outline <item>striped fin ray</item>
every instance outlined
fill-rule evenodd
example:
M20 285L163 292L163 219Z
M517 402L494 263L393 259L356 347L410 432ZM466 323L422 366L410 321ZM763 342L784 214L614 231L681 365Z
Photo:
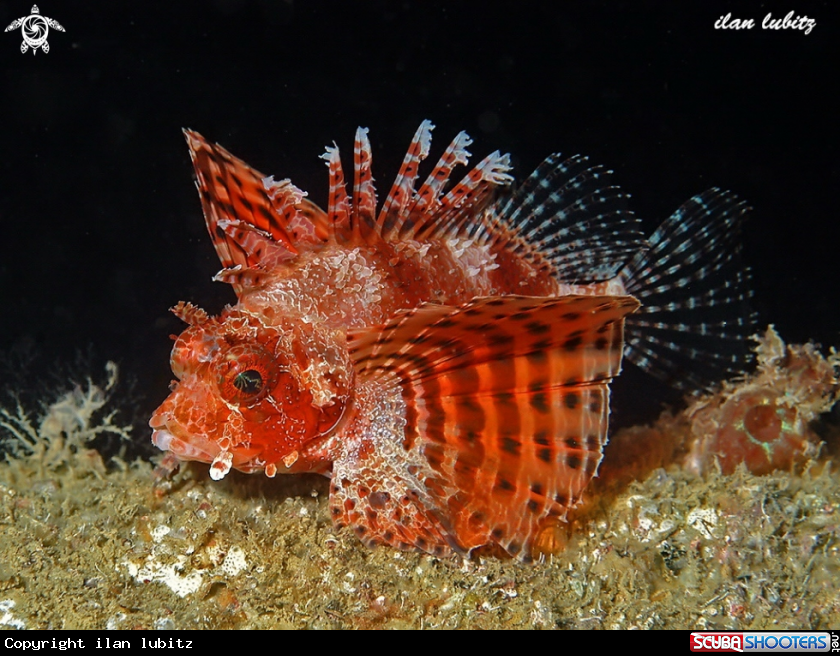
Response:
M455 167L460 164L465 165L469 162L470 153L466 150L473 142L466 132L461 131L451 142L407 208L407 213L413 218L406 227L411 227L417 223L417 217L431 213L438 206L443 189L448 182Z
M330 174L330 203L327 215L337 235L346 239L353 235L364 242L372 235L389 241L418 240L471 235L482 230L483 211L488 205L496 188L511 183L509 156L494 152L486 157L446 194L442 195L455 166L467 163L470 154L466 149L472 140L463 132L459 133L446 150L419 190L415 190L420 163L428 156L434 124L427 120L421 123L412 140L390 191L377 216L376 211L377 200L371 170L372 155L367 128L358 128L354 146L354 182L352 202L347 199L343 186L343 175L337 147L328 147L322 158L328 162ZM349 230L344 227L345 207L349 218Z
M413 199L415 195L414 187L418 174L419 163L428 156L431 139L431 132L435 126L429 121L424 119L415 134L401 165L390 192L384 202L377 221L379 234L387 239L389 235L396 225L402 222L406 207Z
M494 151L477 164L472 170L441 199L437 207L421 216L417 222L409 231L413 239L425 239L445 237L466 236L474 233L479 230L482 223L482 211L486 207L497 187L509 185L513 179L508 173L511 168L508 155Z
M427 465L423 488L434 500L435 520L456 536L460 548L467 551L480 545L497 544L515 557L530 559L532 542L546 521L564 517L567 509L576 505L585 486L596 472L607 433L609 381L619 372L623 347L623 317L639 305L632 297L569 296L555 299L513 296L480 298L457 308L431 305L399 314L379 330L348 335L349 347L360 379L381 376L398 380L406 407L403 446L408 453L421 453Z
M651 236L649 249L642 250L621 272L627 291L640 299L642 306L639 312L627 320L627 358L642 369L680 389L707 388L720 380L743 373L752 355L748 347L748 337L754 333L754 314L749 310L750 288L750 272L741 265L740 233L747 205L730 192L712 189L688 200Z
M349 526L368 547L386 544L405 550L412 548L442 557L465 551L452 536L451 528L424 484L429 468L419 452L405 453L400 445L400 437L393 424L399 419L397 412L402 401L399 389L386 389L384 393L392 398L381 401L381 408L367 406L360 409L361 425L353 436L346 436L341 445L343 452L333 464L329 503L332 520L338 528ZM359 403L366 403L363 396Z
M329 185L328 218L333 228L333 235L345 237L350 233L350 222L351 212L350 201L347 195L344 176L338 148L334 143L333 147L328 146L321 158L326 160L329 172Z
M397 369L395 364L403 356L416 348L430 338L420 333L427 333L428 328L453 313L453 307L431 303L425 303L413 309L398 313L380 329L361 332L349 332L348 340L358 376L363 377L380 372L389 372Z
M511 240L513 251L533 261L548 261L556 278L564 282L596 282L613 278L622 265L645 246L639 221L626 207L627 196L617 187L609 185L611 172L600 166L591 166L587 157L576 156L563 160L560 154L553 154L547 158L511 196L496 203L488 228L493 240Z
M184 130L197 178L197 184L208 230L223 267L217 279L233 284L238 293L246 286L257 283L261 271L295 258L301 248L311 248L327 239L329 225L326 215L316 206L304 198L305 194L287 180L275 181L258 172L220 146L211 144L195 131Z
M351 221L351 227L354 233L362 235L368 234L374 225L377 200L371 168L372 164L372 156L370 143L367 135L368 128L359 127L356 132L354 147L354 182Z

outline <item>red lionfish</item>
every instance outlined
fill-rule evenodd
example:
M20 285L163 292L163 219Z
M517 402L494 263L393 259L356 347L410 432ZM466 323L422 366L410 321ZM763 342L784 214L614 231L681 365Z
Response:
M172 311L190 326L175 341L170 363L178 382L150 420L155 445L178 459L210 463L210 476L217 481L231 471L278 473L319 472L331 478L329 507L336 526L350 526L367 546L383 544L445 556L486 546L527 561L535 557L535 539L546 526L563 520L597 471L607 439L610 380L620 372L622 355L651 373L692 386L741 370L750 321L741 310L749 284L738 263L738 237L744 206L728 193L713 189L688 201L647 240L608 171L580 156L551 155L517 188L511 190L509 155L492 152L447 190L454 167L467 163L471 138L460 132L417 190L419 164L428 156L433 125L425 120L416 132L387 198L377 212L367 128L356 131L352 193L349 197L337 146L326 148L330 199L326 213L289 181L265 176L192 130L185 130L208 230L223 267L215 279L232 284L239 301L215 316L182 301Z

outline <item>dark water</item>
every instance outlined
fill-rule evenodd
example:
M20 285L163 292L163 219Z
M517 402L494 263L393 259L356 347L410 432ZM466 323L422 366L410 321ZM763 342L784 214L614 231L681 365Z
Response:
M774 322L786 341L840 343L840 318L833 274L839 234L836 208L838 127L826 62L840 60L828 3L795 3L794 11L817 20L812 32L761 30L761 20L770 10L779 18L791 9L752 5L737 9L736 15L757 20L755 30L714 30L715 20L735 7L717 2L696 10L656 3L595 3L585 10L570 10L556 3L448 2L304 2L220 0L129 9L107 2L46 3L38 6L67 30L49 33L50 53L20 54L20 31L0 35L0 123L3 127L0 163L0 350L26 342L50 356L68 356L92 343L100 359L116 359L139 379L141 414L167 394L169 338L182 328L166 308L187 299L215 312L234 298L230 289L209 280L219 267L203 224L181 127L195 128L265 172L289 178L324 205L327 193L326 168L318 156L334 139L348 154L356 125L369 126L374 152L374 176L387 186L419 121L432 119L439 149L461 128L472 134L477 158L494 149L511 152L517 175L526 176L549 152L583 153L615 170L614 180L633 195L632 206L651 229L690 196L713 186L734 190L755 208L745 230L745 259L755 272L755 306L763 323ZM28 0L0 3L0 25L30 11Z

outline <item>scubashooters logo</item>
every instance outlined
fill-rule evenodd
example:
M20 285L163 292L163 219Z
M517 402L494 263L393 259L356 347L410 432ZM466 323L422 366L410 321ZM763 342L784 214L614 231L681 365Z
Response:
M704 632L704 633L691 633L691 651L739 652L743 652L743 636L739 633L732 633Z
M692 652L775 652L782 653L827 652L832 649L832 635L826 632L788 631L786 632L692 632L690 638L690 648Z
M64 33L64 28L55 20L41 15L37 5L33 5L30 15L16 19L4 29L7 33L20 27L23 38L20 48L22 53L26 53L31 47L33 56L40 47L44 53L48 53L50 48L47 38L50 28Z

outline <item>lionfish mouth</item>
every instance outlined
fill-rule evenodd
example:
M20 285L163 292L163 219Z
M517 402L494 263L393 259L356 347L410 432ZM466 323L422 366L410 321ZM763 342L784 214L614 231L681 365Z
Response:
M156 447L165 452L170 452L182 460L191 460L208 463L214 461L220 450L217 444L209 441L184 441L165 428L153 427L152 442Z
M217 441L194 434L181 437L184 431L179 425L160 421L160 417L153 417L150 426L153 430L151 442L162 451L170 453L181 461L194 461L211 464L211 477L215 480L220 480L233 468L248 473L262 471L266 464L258 459L259 450L240 448L233 452L223 449Z

